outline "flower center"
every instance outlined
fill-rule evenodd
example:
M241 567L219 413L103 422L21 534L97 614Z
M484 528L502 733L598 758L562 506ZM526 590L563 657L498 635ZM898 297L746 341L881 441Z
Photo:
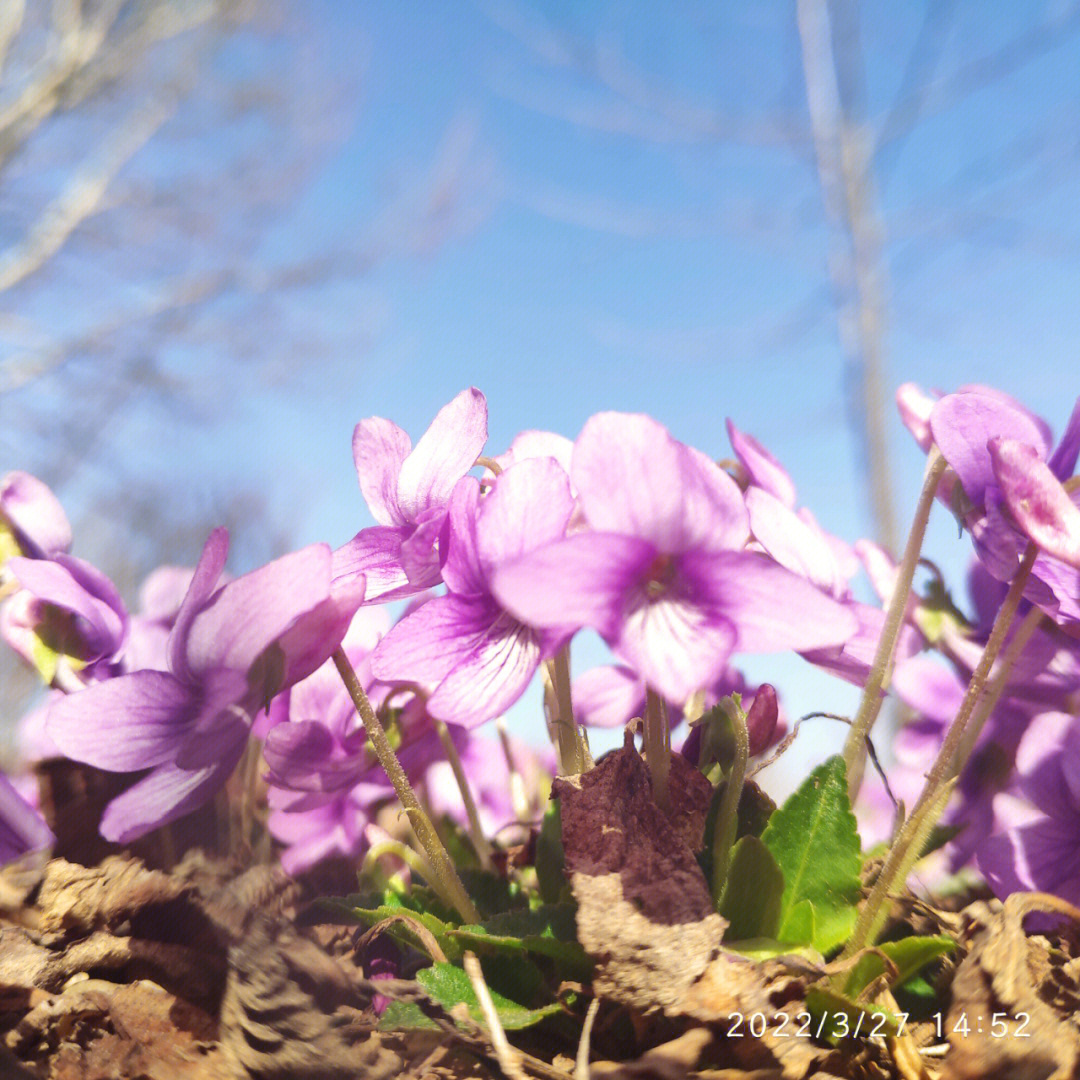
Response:
M651 563L646 573L645 592L649 600L657 600L668 592L675 579L676 566L674 556L667 554L659 554Z

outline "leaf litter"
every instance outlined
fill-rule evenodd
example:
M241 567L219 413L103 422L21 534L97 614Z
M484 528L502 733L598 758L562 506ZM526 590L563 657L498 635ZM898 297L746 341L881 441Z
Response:
M421 1077L444 1080L520 1075L550 1080L806 1080L836 1078L1068 1078L1080 1070L1080 941L1079 912L1055 898L1024 894L947 911L907 895L896 897L884 945L841 962L826 962L861 897L859 850L840 770L827 761L770 820L749 802L732 863L756 868L760 890L727 891L717 911L708 889L706 843L712 786L679 756L672 757L670 811L656 806L646 765L630 743L582 774L560 778L533 860L550 859L544 898L529 905L507 882L469 880L495 898L485 924L464 926L420 886L365 907L350 900L310 907L310 894L278 868L260 864L240 874L234 861L189 853L171 870L149 869L131 856L111 854L90 868L58 858L35 869L19 863L1 871L0 944L0 1077L243 1080ZM901 1033L891 1021L884 1038L850 1038L818 1024L823 1011L856 1019L912 1014ZM405 960L399 977L371 979L363 968L367 946L381 939ZM1007 1038L988 1028L1002 1014L1009 1019ZM470 975L458 963L472 949L479 956ZM790 1037L810 1016L815 1037ZM580 1034L591 1001L591 1043ZM912 999L920 985L925 998L921 1016Z

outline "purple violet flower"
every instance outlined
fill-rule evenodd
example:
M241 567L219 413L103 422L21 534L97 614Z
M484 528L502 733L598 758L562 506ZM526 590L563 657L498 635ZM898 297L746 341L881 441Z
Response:
M241 756L255 712L266 707L274 695L313 672L340 642L362 598L362 578L339 586L331 583L331 552L327 545L313 545L218 587L228 548L228 533L220 528L209 536L168 640L168 671L142 670L92 686L53 704L47 722L48 733L65 755L110 771L152 771L107 806L101 825L102 836L117 842L130 841L199 807L224 783Z
M0 774L0 866L27 853L51 847L55 842L55 838L43 819L23 798L5 775Z
M1080 719L1061 712L1042 713L1032 721L1019 744L1016 757L1021 792L1029 801L1029 806L1007 798L999 798L995 806L1009 827L981 841L977 851L977 863L999 898L1020 890L1051 892L1075 904L1080 903L1080 761Z
M448 502L455 484L472 468L487 439L487 405L483 393L474 388L463 391L442 408L414 448L408 435L391 421L376 417L359 421L353 435L353 453L362 494L377 525L360 531L355 538L334 553L334 580L361 574L367 579L366 603L382 602L414 595L440 582L440 559L435 547L445 520Z
M1051 451L1047 424L1004 395L982 387L945 396L932 409L930 424L936 443L960 482L951 495L953 508L971 533L977 555L995 578L1009 582L1015 573L1033 529L1053 550L1038 555L1023 595L1061 625L1080 627L1080 568L1055 556L1075 554L1076 538L1069 535L1076 522L1071 499L1060 485L1073 474L1080 451L1080 400L1076 403L1060 443ZM1019 515L1010 508L1010 499Z
M6 474L0 481L0 566L11 555L22 555L36 559L48 558L68 552L73 542L70 525L61 505L47 485L28 473L16 471Z
M10 646L39 672L45 684L74 690L82 683L110 677L120 671L121 654L128 635L128 612L112 581L88 562L63 553L50 558L11 557L6 567L19 589L6 600L0 614L0 632Z
M492 591L490 583L499 566L563 535L574 506L566 474L553 458L527 458L509 468L495 480L489 493L482 497L479 482L470 476L460 479L450 500L446 561L442 571L449 593L430 600L400 621L377 647L372 659L372 672L386 682L411 682L432 690L426 706L432 716L447 722L472 727L501 714L522 695L541 661L553 655L568 638L570 631L561 627L538 629L509 612Z
M589 530L547 544L495 569L491 588L504 606L527 624L550 629L590 626L662 696L680 703L721 677L732 652L815 648L841 644L856 631L855 619L845 608L766 556L742 550L749 539L748 517L739 488L727 473L700 452L676 441L658 422L644 415L601 413L589 419L575 444L571 475Z

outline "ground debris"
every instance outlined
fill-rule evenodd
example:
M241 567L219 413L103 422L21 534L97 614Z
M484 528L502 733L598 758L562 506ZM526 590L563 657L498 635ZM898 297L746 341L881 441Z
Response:
M998 1076L1019 1080L1067 1080L1080 1070L1080 1030L1073 1005L1061 1006L1063 991L1068 990L1068 1002L1076 1000L1075 966L1055 964L1048 939L1024 934L1024 918L1033 913L1045 913L1080 920L1080 911L1054 896L1018 893L1010 896L998 910L983 912L965 959L960 963L952 985L952 1003L944 1024L951 1048L944 1062L944 1075L959 1080Z
M675 1078L709 1073L692 1071L704 1048L711 1046L709 1062L735 1065L778 1080L800 1080L841 1060L839 1052L805 1039L775 1036L786 1014L789 1031L797 1028L796 1014L805 1007L805 990L826 971L805 960L753 962L721 947L726 921L715 911L704 875L684 837L687 832L656 807L646 766L631 744L608 755L590 772L557 781L553 793L559 797L567 871L578 907L577 921L580 943L598 963L592 992L643 1017L660 1014L685 1030L631 1065L606 1064L593 1072L598 1076ZM735 1014L769 1017L761 1037L727 1038Z
M217 1024L212 1017L147 980L119 984L93 979L71 984L63 993L48 998L29 1012L7 1036L8 1047L29 1064L49 1060L49 1076L58 1080L79 1077L85 1080L232 1080L216 1048Z
M99 866L86 867L59 859L52 860L47 868L38 897L41 930L72 935L118 924L146 907L173 901L191 892L191 885L162 871L146 869L139 861L123 856L108 856Z

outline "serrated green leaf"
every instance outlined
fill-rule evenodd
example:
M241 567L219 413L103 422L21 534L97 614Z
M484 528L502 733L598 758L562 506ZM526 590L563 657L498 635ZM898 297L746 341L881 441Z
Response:
M725 886L719 904L719 912L729 923L724 940L738 941L755 938L775 938L779 930L784 886L783 874L770 851L758 837L748 834L735 844Z
M843 1036L868 1035L876 1029L876 1034L896 1036L900 1028L899 1019L889 1010L879 1006L863 1005L840 993L821 987L812 987L806 993L806 1008L816 1022L810 1027L816 1037L820 1026L821 1037L835 1045ZM846 1018L846 1025L840 1017Z
M478 926L464 926L450 933L464 947L483 953L513 956L528 953L545 956L554 960L562 977L574 981L584 981L590 979L595 965L576 940L576 904L544 905L530 911L509 911L495 917Z
M390 1002L379 1021L379 1029L383 1031L393 1031L423 1029L438 1029L438 1025L434 1021L424 1014L421 1008L414 1002Z
M861 847L855 818L849 802L844 761L837 754L815 769L795 793L773 814L761 838L773 856L785 879L778 937L782 940L797 940L794 928L788 925L800 903L810 900L814 910L813 946L826 954L846 940L854 927L860 894Z
M781 928L777 935L779 941L790 946L812 946L815 940L816 926L815 910L812 901L805 899L796 903L784 920Z
M459 868L458 872L466 891L485 920L501 913L526 907L527 900L519 886L506 878L492 871L475 868Z
M899 940L880 944L877 948L896 964L899 974L888 983L891 989L901 986L935 959L956 949L956 944L951 938L944 936L910 936ZM854 998L872 981L884 972L885 964L881 956L874 953L865 953L850 972L843 991Z
M416 980L430 996L448 1011L456 1005L463 1003L467 1006L470 1016L478 1022L483 1022L483 1015L468 975L462 968L450 963L435 963L432 967L423 969L417 973ZM554 1003L537 1008L529 1008L511 1000L489 987L495 1010L505 1030L518 1030L532 1026L547 1017L562 1012L561 1004Z
M561 819L558 799L552 799L546 809L536 843L535 866L541 898L545 904L557 904L567 884L565 869L565 855L563 847L561 829Z

